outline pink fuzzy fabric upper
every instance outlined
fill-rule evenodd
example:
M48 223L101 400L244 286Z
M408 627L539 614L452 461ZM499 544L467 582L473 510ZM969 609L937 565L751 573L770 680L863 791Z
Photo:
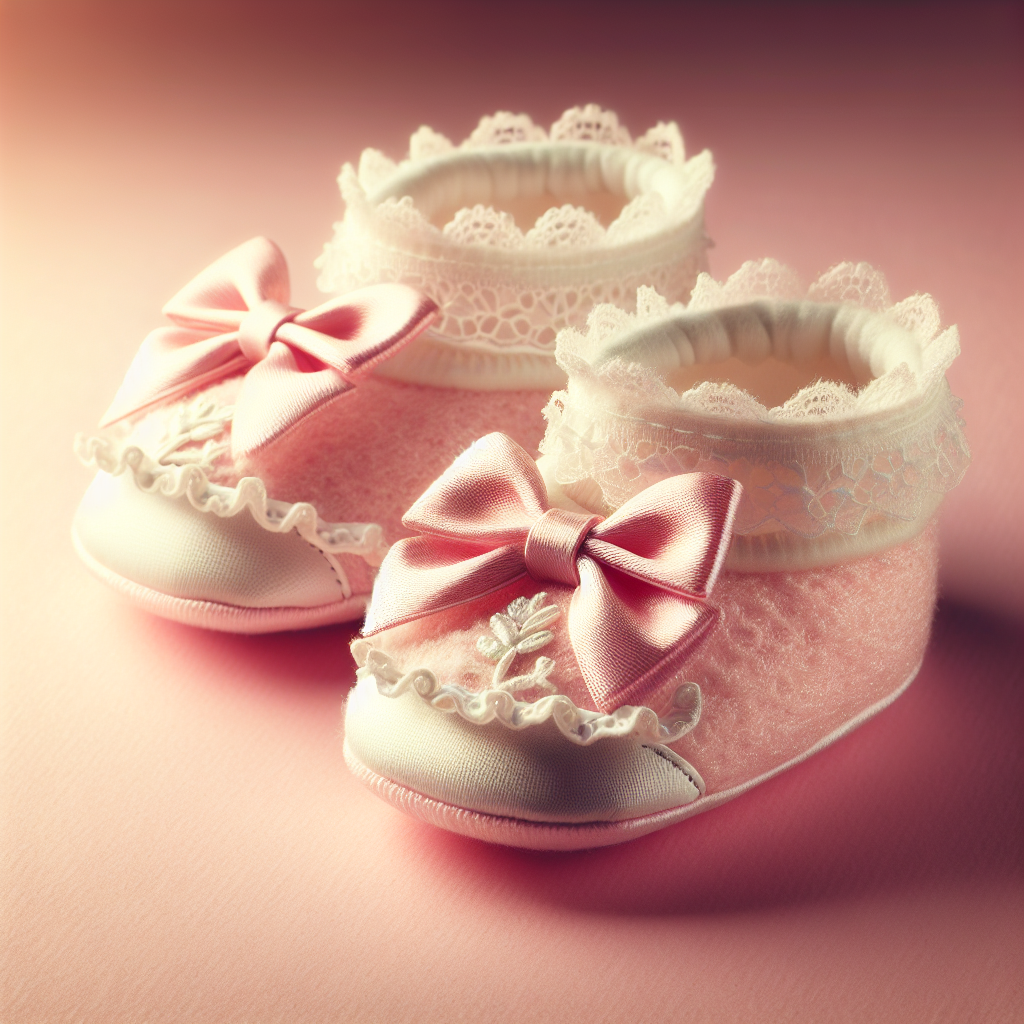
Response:
M704 707L697 728L671 747L696 766L711 793L750 780L802 753L862 711L896 691L918 666L927 642L936 593L938 530L934 520L918 538L883 553L834 565L795 572L755 573L722 572L710 598L723 614L718 627L684 667L683 678L700 684ZM515 598L545 591L563 614L550 628L555 637L535 654L520 655L510 674L527 673L539 654L557 663L550 679L579 707L595 710L569 643L565 620L573 590L526 579L482 600L376 634L370 642L393 657L403 669L429 668L441 681L476 690L488 688L495 665L476 649L477 638L490 635L488 619ZM677 679L651 703L656 711L665 712ZM523 691L518 699L533 700L542 694Z
M243 476L259 476L273 500L313 503L321 519L330 522L374 522L383 526L388 543L409 533L400 525L403 513L464 449L489 432L502 430L535 456L545 426L542 411L550 392L537 390L483 391L429 387L370 377L306 419L265 450L237 463L227 453L218 459L209 475L215 483L233 487ZM136 422L134 432L145 449L159 436L175 405L157 408ZM243 378L235 376L201 392L219 405L231 405ZM184 400L191 401L200 396L197 392Z
M709 640L686 665L687 677L701 685L704 707L697 728L671 747L696 766L711 789L721 790L752 778L800 754L860 712L894 692L917 669L927 644L937 590L938 526L934 519L925 532L910 542L869 557L800 572L722 573L711 597L722 612L720 624Z
M542 391L478 391L437 388L370 378L320 412L306 420L284 438L239 468L264 480L272 497L291 502L313 502L321 518L333 522L375 522L383 525L388 542L409 534L400 524L403 513L463 450L479 437L496 429L506 433L530 452L536 453L545 424L541 411L549 395Z

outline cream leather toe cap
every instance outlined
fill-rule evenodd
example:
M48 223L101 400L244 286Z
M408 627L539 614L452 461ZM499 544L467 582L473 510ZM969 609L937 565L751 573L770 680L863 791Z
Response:
M295 532L275 533L263 529L246 510L226 519L194 508L185 496L173 498L140 490L129 473L114 477L99 471L84 495L73 524L77 541L87 554L111 572L142 587L176 598L216 602L246 608L310 608L338 602L346 597L343 584L327 559Z
M382 696L372 678L360 679L348 698L345 720L346 741L351 752L369 771L432 799L480 813L544 823L573 824L623 821L691 803L700 796L703 785L695 770L668 748L640 742L631 737L607 738L583 747L563 737L552 720L516 731L495 721L482 727L431 706L409 690L397 697Z

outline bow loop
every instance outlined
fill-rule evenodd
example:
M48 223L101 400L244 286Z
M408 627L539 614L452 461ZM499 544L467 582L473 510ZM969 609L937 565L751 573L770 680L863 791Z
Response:
M290 283L287 262L279 247L266 237L257 237L246 242L218 258L169 300L162 310L176 324L216 333L237 330L245 315L267 301L274 301L287 306L290 298Z
M437 305L412 288L395 284L374 285L332 300L308 312L291 307L287 264L277 245L265 238L254 238L218 259L174 296L163 310L177 327L156 330L145 340L101 425L106 426L239 373L246 373L235 407L230 444L235 457L251 454L273 443L299 423L351 389L353 384L424 331L437 313Z
M507 435L493 433L471 445L428 489L409 509L402 521L406 527L437 536L460 538L494 546L511 543L524 545L531 526L547 509L546 490L535 461Z
M584 546L586 552L600 561L621 571L676 593L703 598L710 592L728 548L720 539L729 536L741 485L725 477L702 473L690 473L662 480L636 495L593 529Z
M741 488L737 482L708 474L691 474L661 481L631 499L608 519L548 506L546 490L535 463L524 450L503 434L490 434L462 455L411 508L403 522L423 534L394 544L380 568L364 630L368 634L485 597L529 574L533 578L575 588L568 614L569 637L594 704L608 713L626 703L646 703L675 673L713 627L719 614L705 602L728 547Z

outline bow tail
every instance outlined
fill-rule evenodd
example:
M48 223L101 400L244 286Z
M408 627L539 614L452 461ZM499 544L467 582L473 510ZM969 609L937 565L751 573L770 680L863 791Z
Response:
M591 557L581 556L577 562L581 581L569 608L568 627L573 648L589 691L598 708L607 714L624 705L649 705L659 689L671 681L685 661L705 639L718 620L718 611L700 599L681 596L609 567L601 567Z
M391 547L377 575L363 633L367 635L482 598L514 582L526 574L521 542L490 549L462 541L426 535L403 539Z
M283 342L273 342L266 358L251 367L245 378L238 396L232 427L232 455L237 457L251 454L266 447L281 437L301 419L317 411L351 389L353 385L334 370L327 368L305 372L299 365L295 353Z

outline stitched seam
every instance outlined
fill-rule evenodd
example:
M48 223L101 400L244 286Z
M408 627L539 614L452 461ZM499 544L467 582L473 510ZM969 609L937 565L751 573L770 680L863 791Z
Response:
M340 577L337 569L331 560L326 558L323 551L318 547L307 540L306 542L308 546L322 556L329 566L335 578L336 583L344 589L345 584Z
M655 747L645 744L641 744L642 748L649 750L668 762L678 770L680 770L695 787L699 789L696 782L691 775L670 757L660 750Z

